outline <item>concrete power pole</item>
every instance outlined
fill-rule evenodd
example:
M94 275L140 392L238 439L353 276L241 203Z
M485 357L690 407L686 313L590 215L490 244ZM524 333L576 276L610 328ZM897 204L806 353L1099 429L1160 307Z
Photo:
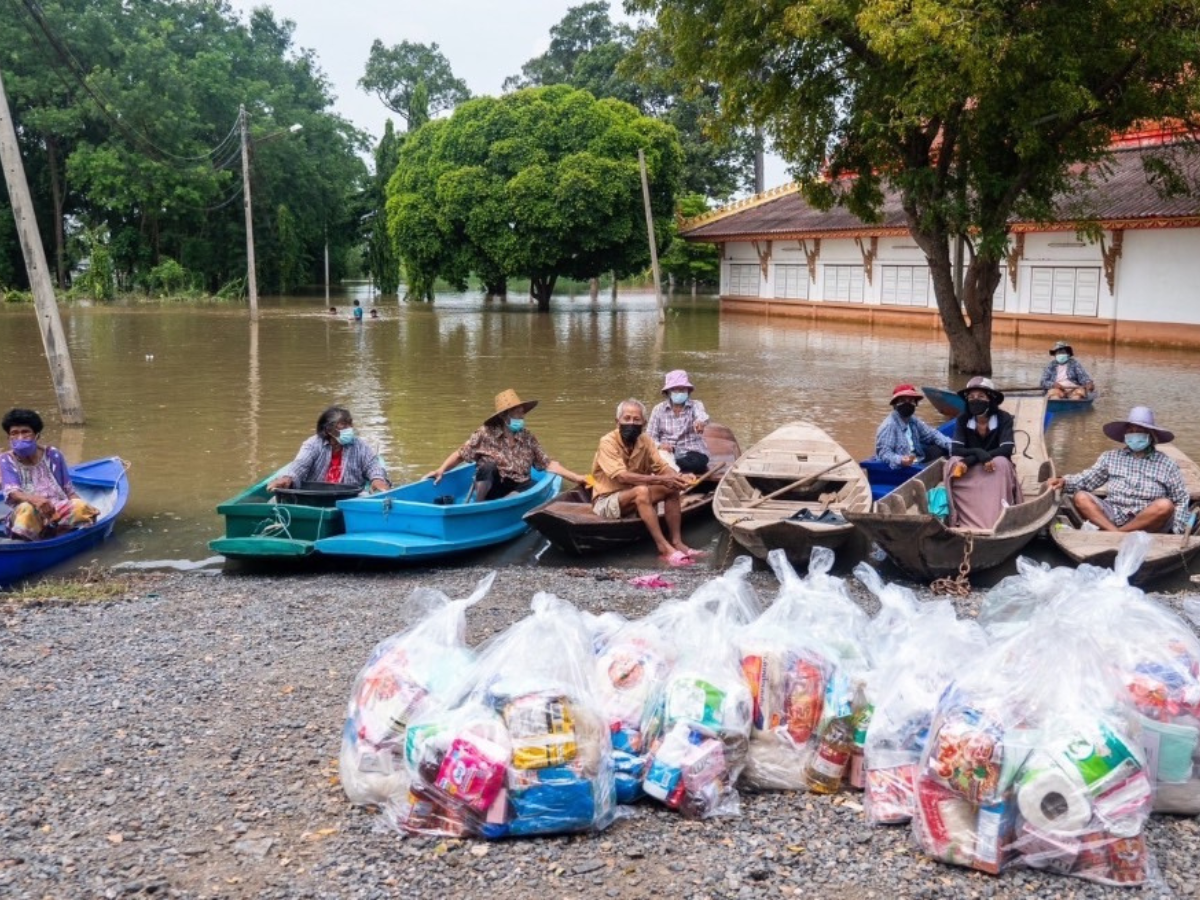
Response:
M244 105L239 107L243 182L243 193L247 255L247 286L251 321L258 319L258 300L254 243L249 155L248 120Z
M665 315L657 250L647 173L643 150L639 147L638 154L639 164L650 253L658 316L658 324L663 325L665 321Z
M78 425L84 423L84 413L61 321L18 145L16 133L2 78L0 78L0 157L33 295L44 351L49 364L62 420L66 424Z

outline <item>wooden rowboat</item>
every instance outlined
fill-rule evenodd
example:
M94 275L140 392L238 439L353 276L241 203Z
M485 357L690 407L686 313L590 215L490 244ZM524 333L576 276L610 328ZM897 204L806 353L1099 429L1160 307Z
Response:
M853 457L816 424L799 420L777 429L740 457L722 479L713 498L714 516L730 531L733 538L755 556L764 559L772 549L783 549L792 565L806 566L813 547L841 548L852 536L855 528L844 516L848 511L869 512L872 502L870 482Z
M615 548L646 539L648 534L642 521L636 514L616 519L604 519L593 512L590 491L577 487L526 513L525 520L558 548L575 555L583 555ZM705 428L704 437L709 450L710 468L730 466L740 455L739 443L729 428L711 421ZM711 508L714 489L723 469L717 469L707 482L681 496L681 511L684 524L706 514ZM664 509L659 504L659 521L665 532Z
M924 386L920 388L932 406L945 416L951 419L960 415L965 411L965 401L953 390ZM1094 391L1085 398L1076 400L1064 399L1048 399L1047 404L1047 412L1053 414L1091 409L1098 394ZM1039 395L1044 396L1046 392L1035 390L1005 390L1005 396L1024 396Z
M1124 534L1119 532L1083 530L1076 525L1074 516L1067 513L1064 509L1056 518L1049 532L1051 538L1061 551L1078 564L1087 564L1109 568L1113 565ZM1185 535L1169 534L1152 534L1150 548L1140 568L1131 577L1132 583L1141 584L1190 567L1190 563L1200 555L1200 535L1190 533ZM1175 461L1180 468L1188 488L1193 507L1200 502L1200 467L1173 444L1160 444L1156 448Z
M65 561L101 543L111 535L117 518L127 502L129 490L124 461L117 457L93 460L69 467L70 478L79 496L101 513L93 525L81 527L57 536L37 541L28 541L0 538L0 586L8 587ZM9 507L0 501L0 521L10 513Z
M1017 446L1012 458L1026 501L1004 509L992 530L984 531L950 528L929 511L928 498L930 491L942 484L943 466L932 465L876 503L873 513L848 510L845 516L883 549L897 566L912 578L927 581L958 572L965 559L973 572L997 566L1016 554L1053 520L1057 507L1056 497L1045 484L1054 474L1054 467L1045 450L1043 425L1046 413L1045 397L1006 398L1004 408L1014 415Z

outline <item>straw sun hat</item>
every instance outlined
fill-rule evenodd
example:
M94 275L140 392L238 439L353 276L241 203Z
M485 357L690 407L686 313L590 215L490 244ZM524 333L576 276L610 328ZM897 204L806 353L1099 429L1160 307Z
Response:
M513 389L507 389L496 396L494 401L495 409L494 413L486 419L484 424L497 424L503 415L519 407L524 407L526 412L530 411L538 404L537 400L523 401Z

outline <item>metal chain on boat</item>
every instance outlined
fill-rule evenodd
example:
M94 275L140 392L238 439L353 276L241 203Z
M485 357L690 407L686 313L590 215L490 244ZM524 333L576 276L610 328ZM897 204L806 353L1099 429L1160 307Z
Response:
M964 555L956 576L946 576L933 581L930 587L932 593L936 595L950 595L962 598L969 596L971 589L969 574L971 570L971 557L973 549L973 534L967 533L965 537Z
M752 516L747 515L739 518L731 522L727 529L728 541L722 560L718 568L721 570L727 569L731 561L737 542L733 535L733 528L740 524L753 518Z

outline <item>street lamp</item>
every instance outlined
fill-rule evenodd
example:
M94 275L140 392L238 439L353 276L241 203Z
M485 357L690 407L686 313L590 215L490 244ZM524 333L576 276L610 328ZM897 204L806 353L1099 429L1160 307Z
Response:
M248 118L244 105L239 105L239 116L241 139L243 186L246 241L247 247L247 285L251 320L256 321L258 317L258 301L252 213L251 182L249 164L249 147ZM300 131L304 127L299 122L289 127L286 132L293 133ZM266 137L273 137L285 133L281 131Z

